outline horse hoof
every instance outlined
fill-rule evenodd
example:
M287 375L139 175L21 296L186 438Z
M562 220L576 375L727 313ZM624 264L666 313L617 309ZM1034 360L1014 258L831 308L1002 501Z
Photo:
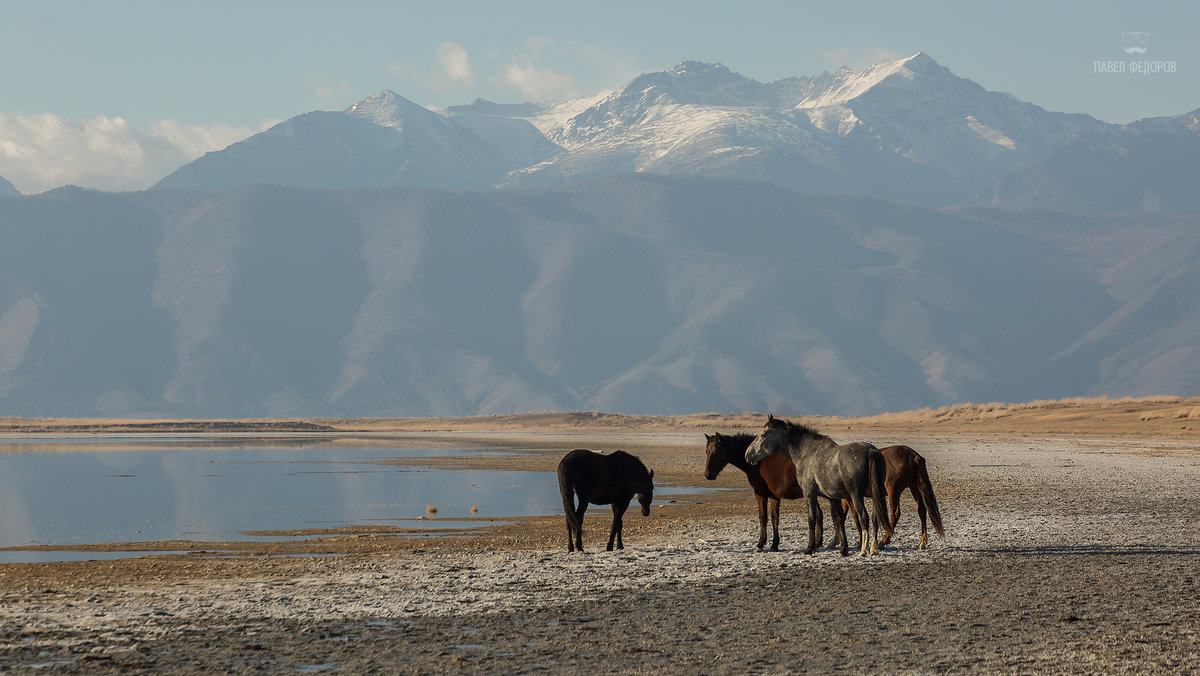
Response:
M761 546L757 546L753 549L755 553L760 553L764 551L764 548Z

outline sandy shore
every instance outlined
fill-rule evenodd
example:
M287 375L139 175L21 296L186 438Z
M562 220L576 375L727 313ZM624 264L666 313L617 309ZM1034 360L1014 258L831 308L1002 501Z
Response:
M600 551L609 511L595 507L585 522L586 554L567 555L562 517L521 519L476 532L405 538L388 529L360 529L333 537L272 544L159 543L165 550L192 547L226 552L41 564L0 564L0 672L90 673L103 669L172 672L325 671L407 673L492 671L730 673L814 671L1157 672L1200 670L1200 541L1195 524L1200 511L1200 440L1189 430L1192 401L1157 403L1162 416L1135 405L1062 408L1063 419L970 421L914 424L912 419L816 420L835 439L911 444L926 456L949 533L918 552L918 524L911 500L906 498L894 545L874 558L804 555L805 513L801 504L783 504L783 552L753 554L758 532L752 497L740 472L729 467L714 485L737 489L656 502L650 517L627 516L624 552ZM525 449L521 455L444 459L447 464L510 469L552 469L565 448L629 449L645 459L661 482L705 488L701 429L751 429L760 418L612 419L576 414L534 420L361 422L357 433L451 444L460 439L500 442ZM315 421L345 434L350 421ZM1103 433L1079 434L1092 415Z

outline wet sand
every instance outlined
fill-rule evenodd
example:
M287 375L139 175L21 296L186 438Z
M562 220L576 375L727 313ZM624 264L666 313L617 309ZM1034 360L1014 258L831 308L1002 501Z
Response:
M362 435L451 444L464 439L519 446L521 455L443 459L446 465L551 471L563 453L574 447L634 451L654 469L659 483L738 489L655 502L650 518L627 514L624 552L603 552L610 511L594 506L585 519L586 554L567 554L562 516L516 519L499 526L410 537L388 528L349 529L333 536L279 543L156 543L156 547L193 553L110 560L0 565L0 672L70 673L142 669L159 673L340 670L351 673L554 672L780 673L797 671L1172 672L1200 670L1200 495L1200 438L1189 429L1194 401L1168 400L1157 404L1133 403L1014 410L987 418L943 415L944 419L805 419L841 441L907 443L926 455L948 533L919 552L917 514L907 496L893 545L874 558L842 557L829 550L804 556L807 527L803 505L784 502L781 553L752 553L758 532L754 501L741 472L729 467L713 485L701 478L704 430L753 430L762 417L612 418L587 414L452 421L313 421L362 442ZM1080 435L1078 425L1101 431Z

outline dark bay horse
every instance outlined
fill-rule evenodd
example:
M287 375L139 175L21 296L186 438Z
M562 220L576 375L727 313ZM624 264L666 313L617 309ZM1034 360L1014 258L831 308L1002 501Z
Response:
M615 539L617 549L623 549L622 534L623 516L633 496L637 495L644 516L648 516L653 497L653 473L635 456L619 450L607 455L584 449L576 449L566 454L559 463L557 473L567 521L568 539L568 551L583 551L582 534L583 516L589 504L612 505L613 515L607 550L613 550ZM577 495L578 507L573 503Z
M756 498L759 521L759 539L754 551L759 552L765 549L768 503L773 533L771 551L779 551L779 512L781 499L802 499L803 495L796 478L795 466L787 454L777 454L769 456L756 465L749 464L744 457L746 449L755 438L753 434L724 435L716 433L710 436L706 434L706 461L704 477L709 480L715 480L723 468L730 464L744 472ZM818 541L823 540L823 515L817 514Z
M944 537L944 530L938 504L927 472L925 459L911 447L903 445L894 445L879 450L886 463L885 488L890 506L890 525L893 532L900 516L900 499L904 490L909 490L915 500L921 523L921 537L918 549L927 548L927 509L929 519L938 535ZM849 509L857 525L859 518L849 501L843 499L843 509ZM890 541L891 533L886 533L879 545L885 545ZM868 493L868 497L875 497Z
M758 464L774 453L786 453L795 465L798 484L809 505L809 541L806 553L813 554L819 546L816 524L817 497L830 499L830 509L843 556L848 553L845 529L845 512L840 501L847 498L860 515L868 516L863 498L868 494L883 497L886 472L886 464L878 449L865 441L842 445L808 427L769 416L762 432L753 441L745 452L745 460L751 464ZM869 516L859 527L861 547L860 555L866 556L878 553L878 545L868 534ZM876 524L882 524L887 534L891 533L890 522L882 498L872 499Z

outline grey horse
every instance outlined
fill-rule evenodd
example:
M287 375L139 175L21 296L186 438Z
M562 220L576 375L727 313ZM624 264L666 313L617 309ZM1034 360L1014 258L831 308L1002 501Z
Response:
M809 542L805 553L813 554L820 545L816 535L815 516L818 512L817 497L828 498L836 532L841 544L841 555L847 555L848 549L845 528L845 512L841 505L841 499L849 499L858 515L866 515L864 495L872 494L876 529L881 525L889 536L892 531L884 500L885 493L886 462L876 447L866 442L858 442L842 445L806 426L768 416L764 429L746 449L745 460L755 465L773 453L786 452L796 466L797 480L809 507ZM864 518L859 527L861 542L860 555L867 556L877 554L880 548L876 539L868 536L870 518Z

